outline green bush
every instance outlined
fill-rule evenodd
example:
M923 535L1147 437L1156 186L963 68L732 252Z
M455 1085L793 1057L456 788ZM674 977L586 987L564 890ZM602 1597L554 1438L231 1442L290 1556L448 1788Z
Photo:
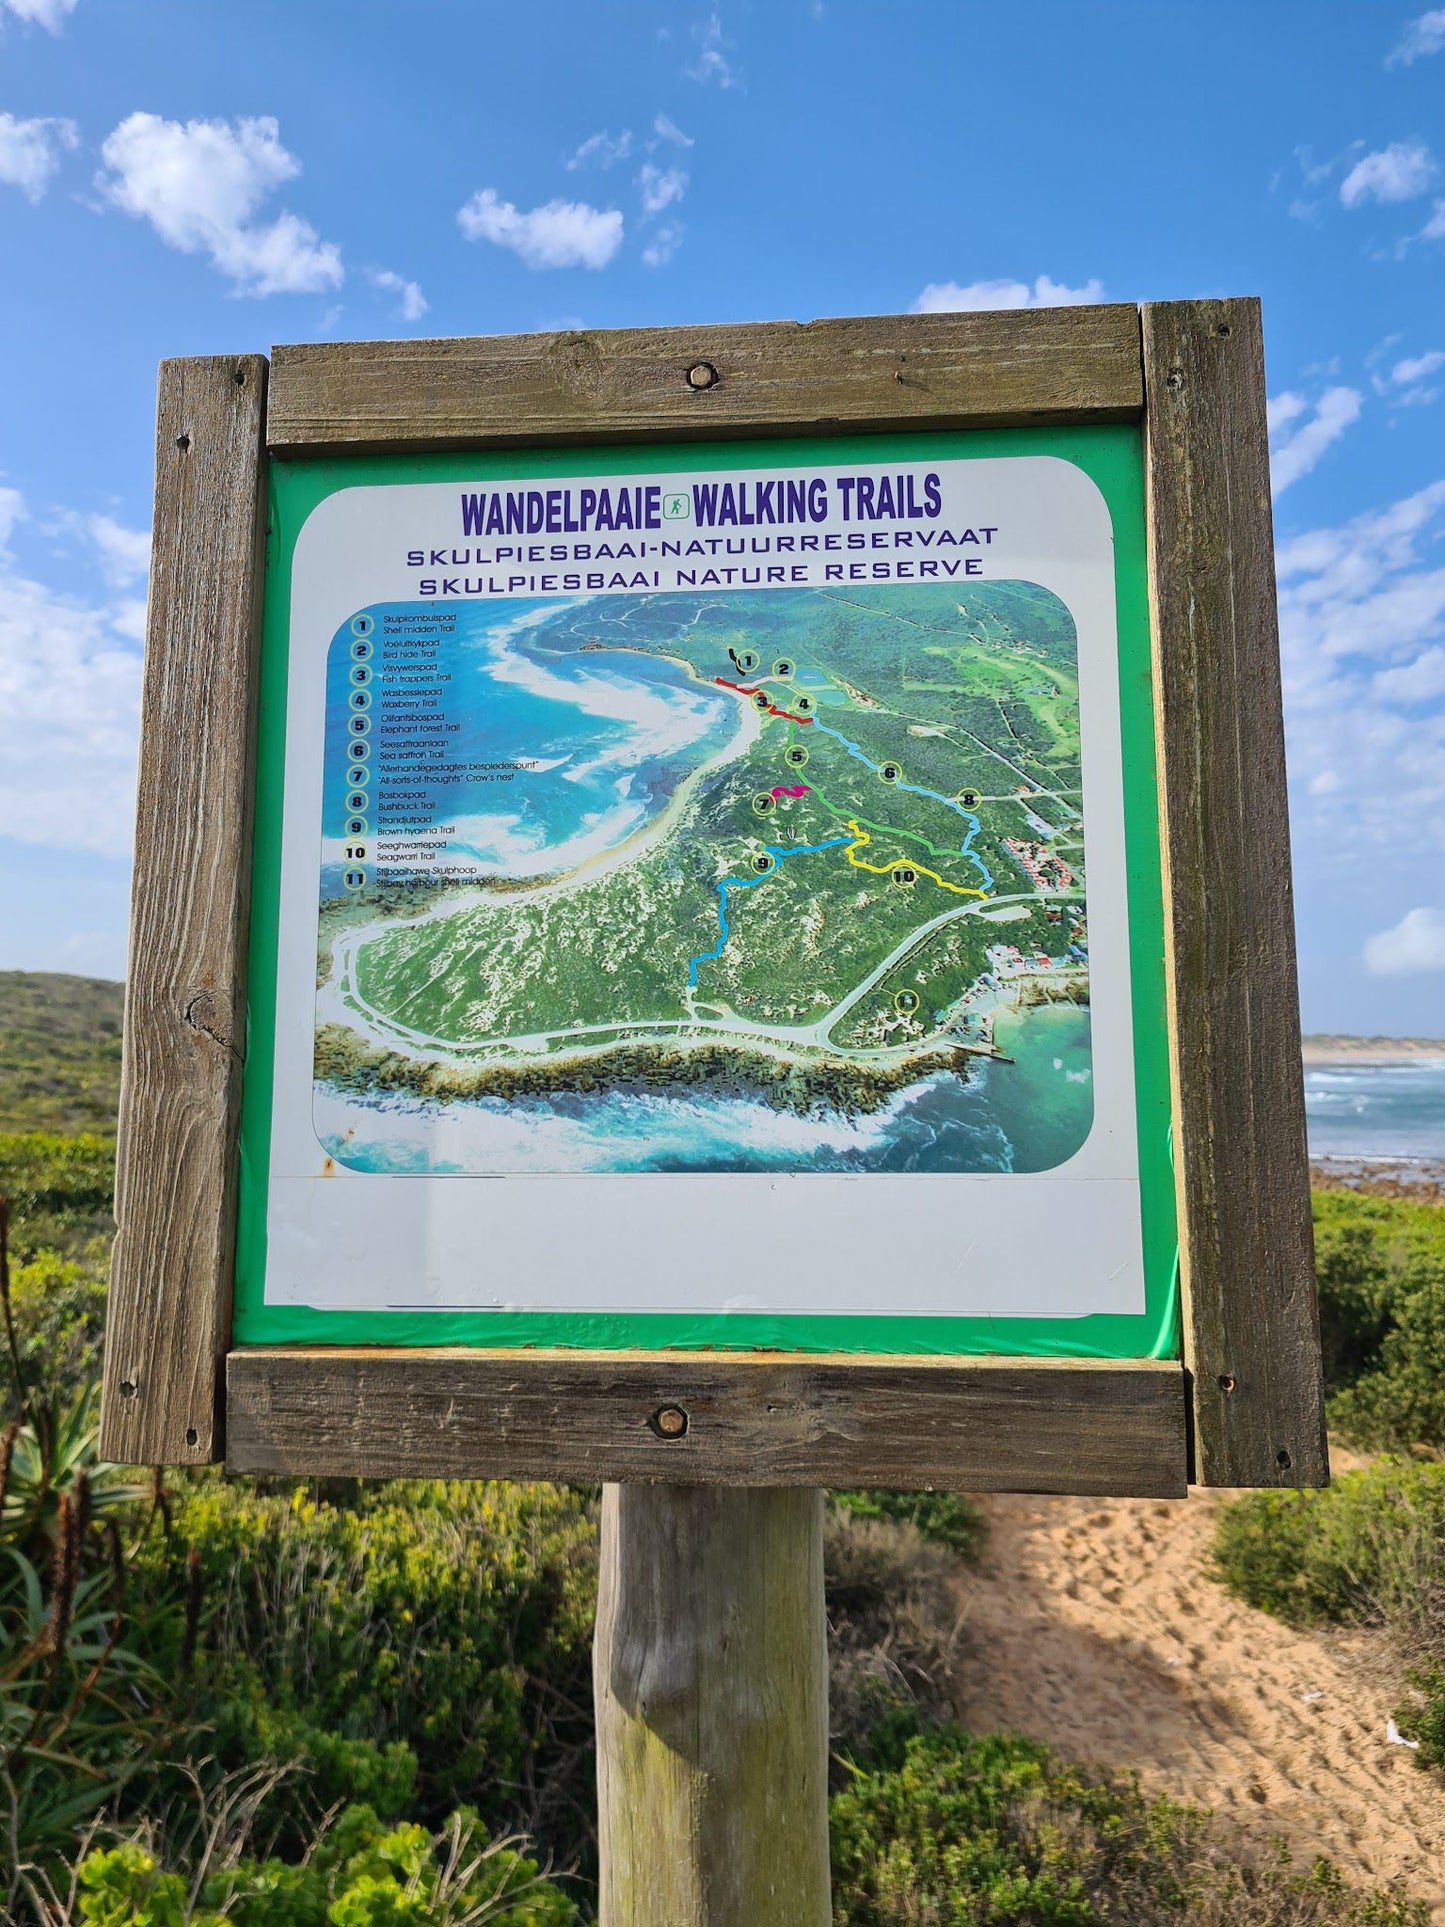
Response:
M1445 1255L1419 1253L1408 1258L1388 1299L1390 1325L1380 1342L1374 1366L1330 1400L1329 1414L1332 1427L1342 1436L1367 1449L1404 1451L1420 1445L1438 1452L1445 1448Z
M112 1228L114 1139L92 1134L66 1136L35 1132L0 1135L0 1194L9 1199L13 1252L22 1259L50 1245L68 1254L98 1235L107 1235Z
M914 1525L922 1537L940 1545L969 1561L976 1559L982 1548L986 1530L982 1514L969 1500L957 1494L939 1491L888 1491L868 1489L833 1493L833 1503L857 1518L885 1519Z
M1216 1531L1215 1572L1238 1598L1300 1626L1327 1622L1381 1626L1390 1634L1416 1698L1395 1715L1403 1730L1420 1741L1419 1763L1445 1766L1445 1463L1406 1463L1385 1459L1363 1471L1343 1474L1326 1490L1252 1493L1222 1510Z
M0 1132L114 1130L120 1075L123 986L117 982L50 973L0 971Z
M95 1378L104 1329L109 1241L96 1238L75 1257L65 1257L52 1248L41 1248L27 1261L11 1267L11 1297L16 1336L25 1380L41 1398L65 1398L76 1394ZM6 1373L0 1407L15 1409L14 1383Z
M1409 1450L1417 1446L1445 1451L1445 1211L1438 1205L1340 1190L1315 1192L1316 1275L1318 1280L1322 1344L1332 1430L1366 1449Z
M1215 1559L1216 1573L1239 1598L1295 1624L1397 1622L1428 1608L1430 1590L1445 1581L1445 1464L1410 1464L1384 1458L1367 1469L1338 1476L1330 1487L1318 1490L1262 1491L1247 1496L1222 1509L1216 1530Z
M1426 1927L1427 1910L1390 1887L1368 1895L1350 1891L1327 1862L1295 1869L1282 1845L1255 1849L1204 1811L1143 1797L1132 1779L1066 1767L1036 1742L1005 1736L977 1738L949 1726L913 1735L898 1734L852 1771L852 1783L831 1801L835 1925L839 1927L1090 1927L1117 1921L1140 1927Z
M11 1423L0 1436L0 1819L0 1912L16 1892L26 1870L64 1853L77 1828L102 1807L115 1802L168 1737L165 1683L148 1662L147 1649L165 1613L139 1617L130 1609L127 1561L121 1526L138 1496L119 1469L96 1464L93 1392L69 1405L38 1404L25 1424Z
M40 1397L66 1399L78 1393L98 1372L111 1234L113 1140L93 1136L63 1137L40 1133L0 1135L0 1195L8 1202L11 1298L16 1335L25 1377ZM0 1415L19 1416L19 1402L11 1373L0 1374Z
M305 1487L286 1497L212 1479L194 1482L173 1496L173 1543L194 1547L198 1622L194 1714L210 1723L224 1764L266 1758L302 1761L321 1804L364 1799L392 1818L403 1811L432 1825L466 1802L478 1804L489 1827L525 1826L570 1859L585 1835L590 1723L590 1645L595 1595L595 1529L587 1495L551 1486L419 1482L362 1488L349 1508L315 1499ZM156 1545L153 1585L160 1594L174 1591L173 1560Z
M368 1806L348 1806L312 1845L303 1864L238 1856L213 1869L163 1869L152 1849L135 1840L89 1854L79 1868L80 1919L100 1927L290 1927L481 1927L573 1927L577 1910L563 1892L507 1841L490 1841L473 1813L459 1809L435 1835L412 1823L388 1828ZM189 1895L199 1887L199 1906L192 1910Z

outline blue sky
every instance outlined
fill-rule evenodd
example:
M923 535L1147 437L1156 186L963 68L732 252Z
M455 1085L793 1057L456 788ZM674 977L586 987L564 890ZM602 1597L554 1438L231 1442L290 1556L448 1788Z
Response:
M893 312L917 307L1258 293L1265 302L1305 1024L1308 1028L1445 1034L1445 7L1288 0L1083 0L989 5L780 0L689 5L293 0L0 0L0 966L122 974L156 360L165 355L266 349L276 341Z

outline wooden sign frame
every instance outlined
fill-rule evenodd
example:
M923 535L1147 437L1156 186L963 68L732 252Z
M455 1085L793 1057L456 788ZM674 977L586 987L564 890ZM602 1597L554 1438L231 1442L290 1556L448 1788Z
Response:
M1286 1486L1323 1483L1327 1470L1301 1073L1259 304L1249 299L719 327L283 347L272 355L168 360L160 369L156 496L102 1451L121 1463L226 1463L236 1471L778 1485L854 1485L1171 1496L1201 1485ZM1184 1356L1182 1362L724 1353L288 1347L232 1349L230 1337L266 465L289 457L1136 421L1144 446Z

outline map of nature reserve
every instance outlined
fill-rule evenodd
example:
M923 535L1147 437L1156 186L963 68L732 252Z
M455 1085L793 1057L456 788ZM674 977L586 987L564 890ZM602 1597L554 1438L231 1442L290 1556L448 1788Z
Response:
M1080 1151L1094 1119L1077 629L1069 606L1047 586L991 569L993 530L945 515L936 475L908 472L784 485L687 481L674 490L478 487L460 496L467 540L413 552L414 593L354 608L331 632L326 653L313 1120L326 1154L349 1171L379 1173L837 1172L1019 1173L1051 1171Z

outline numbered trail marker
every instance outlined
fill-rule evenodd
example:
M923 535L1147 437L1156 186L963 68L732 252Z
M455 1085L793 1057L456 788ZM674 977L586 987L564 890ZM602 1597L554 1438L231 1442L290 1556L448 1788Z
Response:
M1326 1477L1298 1036L1259 314L1251 300L443 341L315 344L163 363L103 1450L120 1463L210 1463L270 1476L499 1477L606 1482L597 1679L606 1927L791 1927L828 1921L820 1489L831 1485L1169 1496L1203 1485L1311 1485Z

